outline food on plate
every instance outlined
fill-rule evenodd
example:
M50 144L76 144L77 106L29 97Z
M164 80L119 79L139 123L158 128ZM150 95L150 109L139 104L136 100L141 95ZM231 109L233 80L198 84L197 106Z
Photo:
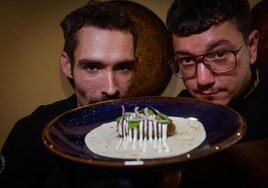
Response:
M137 107L134 108L134 112L125 112L125 108L122 104L122 116L116 119L117 123L117 132L119 136L124 137L128 139L142 139L146 138L151 140L154 139L165 138L168 136L170 136L175 133L175 126L170 118L166 115L160 112L154 108L150 107L141 108Z
M188 118L169 116L165 115L153 108L145 108L141 109L137 108L133 110L135 114L126 112L124 107L122 107L122 116L115 121L102 124L88 133L85 138L86 145L90 151L98 155L112 158L131 159L151 159L176 156L186 153L201 145L204 141L206 137L206 133L203 124L198 119L193 117ZM131 124L132 122L124 123L125 119L135 119L138 121ZM159 126L162 131L158 131L158 127L154 129L157 131L152 131L154 125L160 122ZM120 127L122 124L129 124L124 128ZM142 123L144 128L140 130L139 129ZM160 119L155 117L161 114ZM149 122L151 122L152 126L148 126ZM168 124L170 127L170 132L168 131ZM167 132L166 136L162 132ZM146 120L145 123L140 122ZM166 126L166 130L162 129ZM126 127L130 126L130 128Z
M147 149L147 139L151 143L153 142L154 144L148 146L156 148L160 153L163 149L167 152L169 151L169 147L167 143L167 137L175 133L175 126L170 118L166 115L151 107L149 108L147 107L143 108L135 107L133 112L126 112L124 107L122 104L122 115L116 119L117 125L117 130L118 136L123 137L120 141L117 147L122 147L126 148L129 142L133 142L132 146L134 149L139 141L139 145L144 149L142 149L145 153Z

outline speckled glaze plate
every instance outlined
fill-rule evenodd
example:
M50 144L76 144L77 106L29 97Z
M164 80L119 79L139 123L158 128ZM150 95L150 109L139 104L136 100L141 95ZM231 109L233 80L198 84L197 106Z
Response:
M238 113L227 107L211 103L193 99L173 97L140 97L136 98L115 100L97 103L72 110L65 113L52 120L45 128L43 132L43 141L47 148L58 155L65 158L78 162L94 166L127 168L161 167L166 166L178 167L197 159L203 157L219 152L229 147L234 144L242 138L246 130L246 125L244 120ZM187 153L173 157L157 159L134 160L132 159L115 159L96 155L87 148L84 139L88 132L104 123L114 121L116 117L121 116L122 110L121 105L125 105L126 111L133 111L135 106L146 107L151 106L170 116L185 117L197 117L203 125L206 131L207 136L204 142L198 147Z

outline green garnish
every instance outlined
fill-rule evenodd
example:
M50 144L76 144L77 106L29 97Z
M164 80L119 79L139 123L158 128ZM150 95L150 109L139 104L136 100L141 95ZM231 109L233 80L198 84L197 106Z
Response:
M130 120L132 121L128 121L128 124L129 128L134 128L138 127L138 126L140 122L140 120L136 121Z
M167 124L169 124L171 120L168 116L164 114L160 114L161 115L157 115L155 118L155 119L160 121L161 120L166 120L167 122Z
M162 122L168 125L171 121L171 120L167 115L160 113L159 112L152 109L147 108L146 113L145 112L145 108L138 110L138 113L137 112L136 116L131 113L125 113L124 115L126 120L128 124L128 127L133 129L134 128L138 127L143 118L137 113L144 114L146 116L153 116L153 118L157 121ZM116 120L117 123L119 123L123 117L117 117ZM132 116L132 118L128 118L131 116Z
M150 109L149 108L147 112L148 114L149 115L156 115L154 111Z
M117 117L116 120L117 123L119 123L122 118L123 117Z

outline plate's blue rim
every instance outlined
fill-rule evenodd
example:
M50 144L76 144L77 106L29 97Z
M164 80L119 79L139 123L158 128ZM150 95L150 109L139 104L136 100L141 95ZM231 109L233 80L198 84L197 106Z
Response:
M245 133L247 128L246 123L242 116L236 111L229 107L214 103L193 98L181 97L150 96L143 97L135 97L104 101L99 102L92 104L87 105L70 110L63 113L50 121L45 127L42 133L42 139L44 144L49 150L58 155L62 157L79 163L83 163L92 166L106 167L121 168L136 168L153 167L170 166L174 167L179 167L194 160L214 154L224 150L241 140ZM61 151L61 147L56 144L49 136L49 128L54 125L52 124L56 121L67 114L82 109L104 105L117 102L115 103L126 102L132 100L156 100L154 99L172 100L176 100L193 101L199 103L206 103L217 106L219 105L233 113L239 118L240 125L236 132L228 138L217 144L210 145L210 147L202 151L201 152L195 149L191 151L181 155L173 157L162 158L154 159L146 159L142 160L138 159L134 160L134 159L129 160L121 159L114 159L111 163L111 161L95 159L94 160L86 158L83 155L79 156L78 155L74 156L72 152Z

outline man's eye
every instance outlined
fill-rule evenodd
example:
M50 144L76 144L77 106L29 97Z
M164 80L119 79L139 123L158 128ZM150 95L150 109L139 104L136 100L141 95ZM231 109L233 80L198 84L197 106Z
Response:
M183 58L178 58L178 61L180 64L187 65L194 63L194 62L193 58L189 57L185 57Z
M224 50L220 51L218 51L213 54L213 58L216 59L221 59L225 58L226 54L227 56L228 51Z
M128 63L123 63L119 64L116 66L116 70L126 71L130 71L134 69L135 63L136 62L126 62Z
M100 70L98 69L100 68L95 65L88 65L84 68L87 70L92 72L95 71Z
M131 70L134 68L131 66L126 66L122 65L124 66L120 66L119 65L118 70L120 70L124 71Z

